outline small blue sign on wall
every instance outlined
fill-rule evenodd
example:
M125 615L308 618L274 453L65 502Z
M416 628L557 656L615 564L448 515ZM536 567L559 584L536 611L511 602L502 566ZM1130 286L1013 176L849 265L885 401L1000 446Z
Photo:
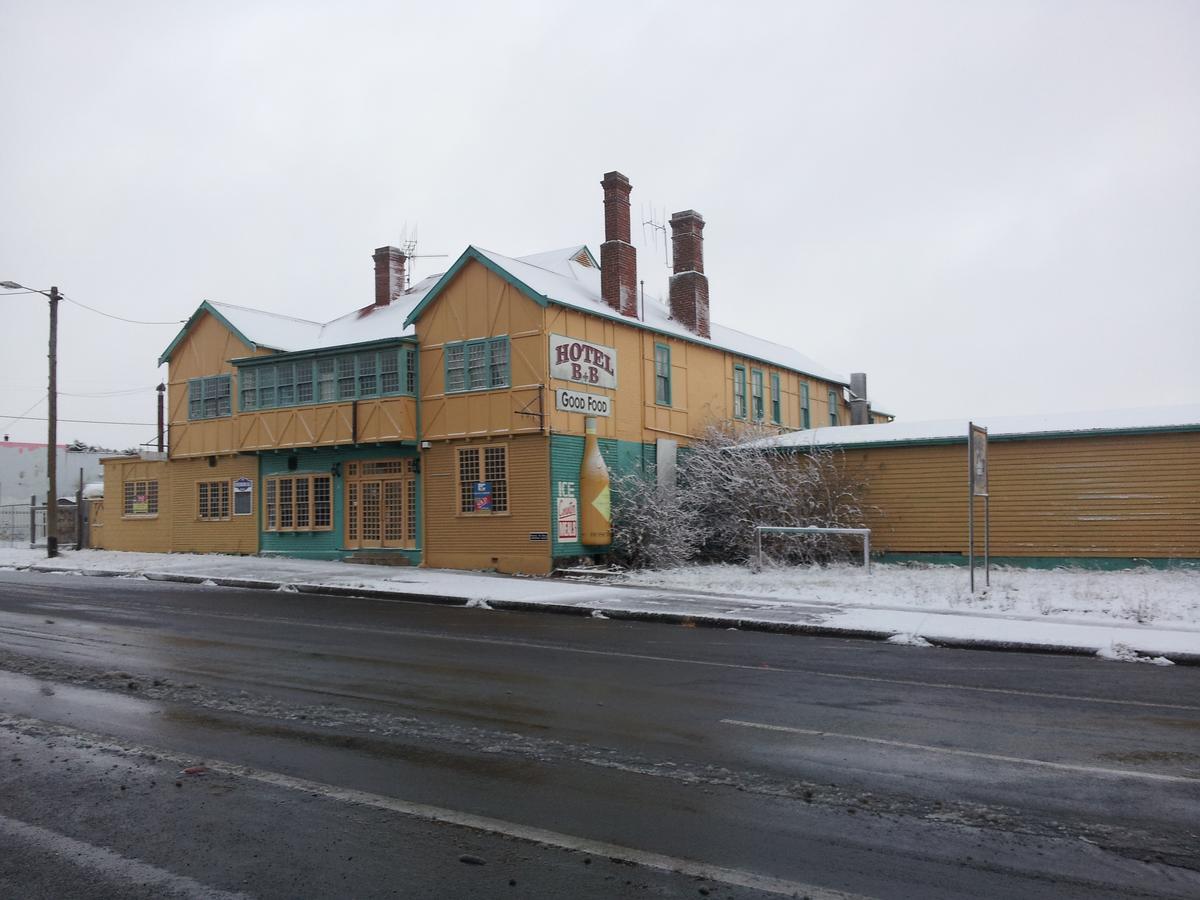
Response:
M489 482L475 482L473 491L474 507L475 512L491 512L493 507L492 504L492 484Z

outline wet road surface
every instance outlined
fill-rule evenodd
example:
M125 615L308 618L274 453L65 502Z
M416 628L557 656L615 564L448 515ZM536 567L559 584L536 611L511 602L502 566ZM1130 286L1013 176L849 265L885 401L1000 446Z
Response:
M0 573L0 896L672 896L1077 897L1200 896L1200 671L1065 657L927 649L839 640L115 579ZM177 774L202 763L205 774Z

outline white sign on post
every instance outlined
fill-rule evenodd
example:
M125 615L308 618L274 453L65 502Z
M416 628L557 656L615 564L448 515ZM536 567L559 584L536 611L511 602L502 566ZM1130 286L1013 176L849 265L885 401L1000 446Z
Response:
M612 398L602 395L581 392L563 388L555 388L555 395L556 408L561 411L580 413L587 416L610 417L612 408Z
M580 384L613 389L617 388L616 350L611 347L551 333L549 339L550 377Z

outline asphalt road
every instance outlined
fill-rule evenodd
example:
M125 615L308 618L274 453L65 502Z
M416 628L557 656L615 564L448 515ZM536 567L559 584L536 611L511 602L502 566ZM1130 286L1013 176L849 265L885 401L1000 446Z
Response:
M1084 658L903 647L871 642L791 636L116 579L0 573L0 896L43 897L700 897L1200 897L1200 669L1114 663Z

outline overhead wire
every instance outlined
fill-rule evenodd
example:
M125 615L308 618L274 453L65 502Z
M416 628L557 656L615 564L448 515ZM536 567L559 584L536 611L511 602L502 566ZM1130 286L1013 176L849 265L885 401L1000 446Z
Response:
M20 415L12 417L0 428L0 430L5 430L13 423L24 418L34 409L47 399L49 395L46 393Z
M105 312L101 310L75 300L67 295L59 293L62 298L75 305L100 315L116 320L132 324L147 325L177 325L185 323L187 320L155 321L149 321L132 319Z
M63 418L59 417L55 421L84 424L96 424L119 425L154 427L156 423L100 420L87 420ZM48 417L33 417L25 415L11 417L10 422L21 420L26 421L48 421Z

